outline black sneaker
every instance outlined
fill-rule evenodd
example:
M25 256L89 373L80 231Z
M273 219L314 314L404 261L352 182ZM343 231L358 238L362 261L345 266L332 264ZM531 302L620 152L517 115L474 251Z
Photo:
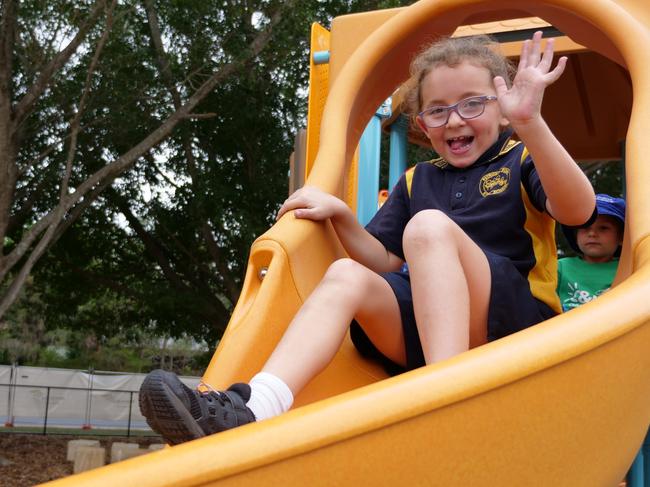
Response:
M140 389L139 398L140 410L153 430L161 434L168 443L174 445L256 421L253 413L246 405L251 393L250 386L242 383L234 384L226 392L212 391L203 393L189 388L179 380L175 374L161 370L155 370L147 375Z

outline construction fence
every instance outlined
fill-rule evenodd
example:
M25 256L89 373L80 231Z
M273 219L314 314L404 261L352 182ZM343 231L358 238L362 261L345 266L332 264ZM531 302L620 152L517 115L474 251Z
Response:
M152 433L139 409L138 402L138 392L146 374L121 373L89 370L76 370L8 365L0 365L0 432L40 432L44 434L54 434L76 429L86 430L91 434L114 434L127 435ZM197 377L180 377L185 384L192 388L196 387L201 379Z

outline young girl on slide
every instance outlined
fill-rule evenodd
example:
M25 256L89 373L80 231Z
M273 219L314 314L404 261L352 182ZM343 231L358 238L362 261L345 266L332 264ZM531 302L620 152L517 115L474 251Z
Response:
M284 413L291 407L294 396L331 361L349 329L360 353L374 357L396 372L434 363L540 322L560 312L557 289L554 220L571 226L588 225L595 217L595 198L590 183L545 123L540 111L545 88L560 78L567 61L563 56L552 70L553 39L542 48L540 31L523 44L519 65L511 83L509 63L485 37L453 38L437 41L416 57L411 68L414 85L407 98L409 111L439 157L417 165L404 174L381 209L364 230L344 202L311 186L294 192L280 208L278 218L290 211L296 219L330 220L349 257L334 262L294 318L262 370L246 384L235 384L226 391L199 392L185 387L175 375L158 369L147 376L140 391L140 407L150 426L172 445ZM408 272L400 272L403 263L408 262Z

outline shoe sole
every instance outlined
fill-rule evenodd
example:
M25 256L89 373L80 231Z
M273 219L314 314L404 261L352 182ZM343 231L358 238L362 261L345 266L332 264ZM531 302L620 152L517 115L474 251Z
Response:
M171 446L206 436L204 432L182 402L172 391L164 381L164 371L154 371L146 377L141 387L139 397L139 407L149 426L161 435Z

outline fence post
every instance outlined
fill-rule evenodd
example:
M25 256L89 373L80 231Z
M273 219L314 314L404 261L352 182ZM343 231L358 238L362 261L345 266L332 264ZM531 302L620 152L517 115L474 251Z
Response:
M88 388L86 407L85 418L83 426L82 424L82 429L91 429L90 419L91 407L92 395L92 391L94 379L94 370L91 366L89 369Z
M17 363L13 361L10 373L10 378L8 392L7 415L7 419L4 425L6 427L14 427L14 414L13 414L15 398L16 387L17 377Z
M46 396L45 411L44 420L43 431L42 435L46 435L47 430L48 414L49 407L50 393L51 388L48 385L47 390Z
M128 415L127 434L127 438L130 437L131 424L132 416L132 407L133 391L130 391L129 410Z

